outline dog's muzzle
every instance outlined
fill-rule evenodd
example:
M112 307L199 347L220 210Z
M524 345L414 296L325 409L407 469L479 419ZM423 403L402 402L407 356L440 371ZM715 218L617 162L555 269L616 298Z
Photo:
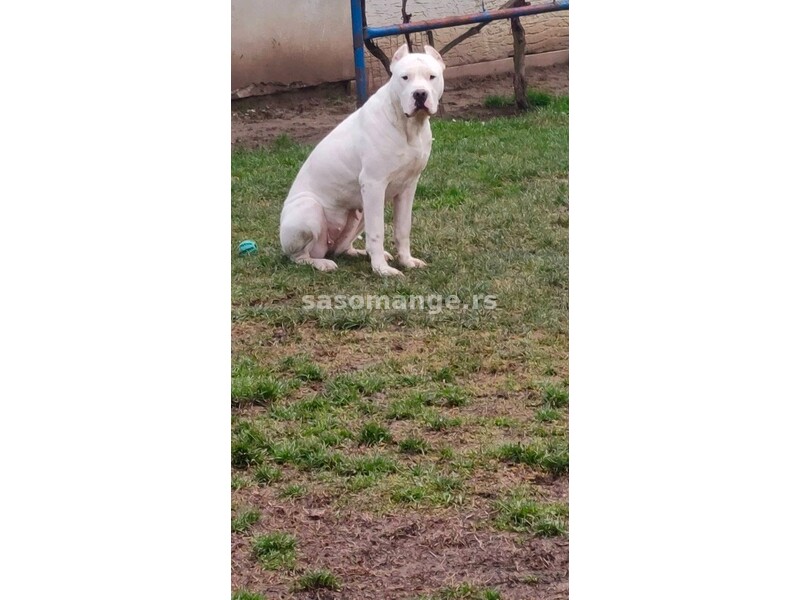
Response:
M418 90L413 93L413 97L415 104L415 109L418 110L424 109L427 110L425 106L425 102L427 101L428 95L426 91L422 90Z

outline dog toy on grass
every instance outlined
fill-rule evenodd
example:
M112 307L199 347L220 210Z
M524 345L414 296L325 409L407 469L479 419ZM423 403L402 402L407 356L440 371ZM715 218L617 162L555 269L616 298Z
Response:
M250 240L246 240L241 242L238 246L238 254L241 256L251 255L256 253L258 248L256 242Z

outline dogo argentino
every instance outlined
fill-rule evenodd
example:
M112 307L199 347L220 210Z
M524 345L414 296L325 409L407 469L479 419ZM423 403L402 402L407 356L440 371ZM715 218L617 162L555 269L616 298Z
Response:
M410 53L405 43L392 57L391 78L360 108L341 123L317 145L301 168L288 194L280 217L280 238L283 251L294 263L309 264L322 272L337 269L336 262L325 257L343 255L368 255L374 272L382 276L403 275L400 271L388 265L391 255L384 251L384 202L394 201L394 238L399 266L406 268L425 267L426 263L412 256L410 249L411 212L417 183L430 155L432 138L429 117L436 113L444 85L443 79L444 63L435 49L425 45L424 53ZM353 241L363 230L366 235L366 251L353 248Z

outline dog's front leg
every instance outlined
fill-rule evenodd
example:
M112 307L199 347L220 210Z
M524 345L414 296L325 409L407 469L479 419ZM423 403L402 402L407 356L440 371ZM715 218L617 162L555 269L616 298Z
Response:
M416 189L417 179L412 184L405 188L394 200L394 239L397 250L397 257L399 264L405 268L419 268L427 266L425 262L411 256L410 247L410 235L412 219L412 207Z
M400 271L388 265L384 248L384 201L386 190L386 183L375 181L362 181L361 186L364 214L364 225L366 240L366 250L370 257L372 268L374 272L382 276L403 276Z

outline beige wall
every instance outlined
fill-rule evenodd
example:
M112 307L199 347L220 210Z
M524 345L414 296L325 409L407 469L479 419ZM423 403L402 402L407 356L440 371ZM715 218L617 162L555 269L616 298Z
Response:
M348 80L354 77L350 7L348 0L232 0L232 41L231 45L232 89L236 90L255 83L278 88L289 85L313 85L325 82Z
M248 88L238 95L270 92L289 86L303 86L354 79L354 74L349 0L232 0L232 90ZM489 23L479 34L461 43L445 56L448 67L505 58L513 51L508 19ZM529 54L568 49L568 10L521 18L525 27ZM414 21L480 11L480 0L408 0L407 9ZM369 25L387 25L400 22L401 0L366 0ZM379 62L367 52L367 64L372 88L385 81L385 74ZM435 47L440 48L470 26L434 30ZM390 55L402 43L403 37L377 38L376 43ZM484 0L487 9L499 7L506 0ZM424 41L424 34L415 34L411 37L417 45ZM533 0L532 4L549 3L553 0Z

